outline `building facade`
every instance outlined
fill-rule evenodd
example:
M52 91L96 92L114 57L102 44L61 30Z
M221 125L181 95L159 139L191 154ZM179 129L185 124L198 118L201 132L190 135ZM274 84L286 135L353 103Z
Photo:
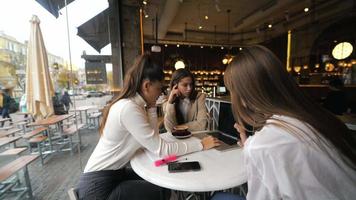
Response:
M14 96L20 96L24 93L25 89L26 63L27 57L27 40L23 43L19 42L14 38L0 31L0 88L12 88ZM48 53L48 60L49 68L52 80L54 83L55 90L60 90L62 85L58 85L58 80L62 71L68 71L66 61L61 57ZM77 72L77 67L73 67L74 73L75 75Z

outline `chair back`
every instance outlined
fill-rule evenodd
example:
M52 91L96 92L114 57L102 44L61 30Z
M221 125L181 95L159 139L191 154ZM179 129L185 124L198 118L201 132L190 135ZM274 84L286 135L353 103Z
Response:
M77 191L75 188L70 188L67 192L69 196L69 200L78 200L79 199Z

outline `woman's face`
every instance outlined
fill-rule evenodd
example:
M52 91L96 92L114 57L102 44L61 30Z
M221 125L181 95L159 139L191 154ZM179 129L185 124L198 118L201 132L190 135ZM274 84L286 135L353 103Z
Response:
M193 88L193 84L194 84L191 77L184 77L186 78L182 78L178 83L178 89L182 96L185 97L189 97L192 92Z
M147 90L144 94L145 98L147 104L151 106L155 105L158 98L162 92L162 82L158 81L151 82L150 80Z

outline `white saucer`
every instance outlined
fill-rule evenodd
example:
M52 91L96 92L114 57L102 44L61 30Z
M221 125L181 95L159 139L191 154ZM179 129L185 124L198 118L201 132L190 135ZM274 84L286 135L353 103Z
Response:
M188 138L192 136L192 134L188 134L190 135L180 136L173 136L178 139L183 139Z

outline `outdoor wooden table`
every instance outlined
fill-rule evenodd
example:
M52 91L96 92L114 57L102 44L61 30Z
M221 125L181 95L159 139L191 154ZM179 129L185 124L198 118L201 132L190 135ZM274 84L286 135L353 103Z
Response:
M3 189L0 192L0 196L1 196L5 193L11 189L10 191L14 197L13 199L23 199L24 192L28 194L28 198L31 200L35 199L33 197L31 183L28 171L28 165L39 157L38 155L24 155L26 156L22 156L0 168L0 182L3 182L8 179L12 176L16 174L22 169L23 169L23 174L25 185L25 187L17 187L22 179L16 179L8 181L6 181L6 185L10 187L1 188Z
M34 119L32 115L32 113L26 112L17 112L13 114L19 115L23 115L25 120L30 121L30 120L34 121ZM29 117L25 118L26 114L28 116Z
M0 147L1 147L8 144L15 142L21 138L20 136L15 136L17 137L6 137L0 138ZM14 147L16 147L15 143L14 143Z
M32 123L28 125L35 126L47 126L56 124L66 119L67 119L74 115L72 114L68 114L64 115L53 115L45 119L39 120L33 123Z
M88 110L93 109L98 109L98 107L96 106L79 106L81 107L77 107L71 111L77 112L78 110L80 114L79 117L80 115L80 121L81 125L83 123L82 116L82 112L86 113L85 114L86 119L85 123L87 127L88 125Z
M11 135L7 132L9 131L0 131L0 138L5 137L9 135Z
M59 131L60 135L64 134L63 133L63 129L60 123L66 119L67 119L73 116L73 114L68 114L64 115L54 115L49 117L45 119L39 120L33 123L29 124L31 126L45 126L56 125ZM50 132L48 133L48 137L50 145L50 151L52 154L53 150L53 147Z
M1 118L0 121L0 123L5 123L6 121L10 121L12 119L10 118Z
M1 122L9 121L11 119L9 118L1 118L0 121Z
M0 132L0 138L9 136L10 135L14 136L15 134L16 133L22 130L20 129L11 129L13 130L1 131Z

